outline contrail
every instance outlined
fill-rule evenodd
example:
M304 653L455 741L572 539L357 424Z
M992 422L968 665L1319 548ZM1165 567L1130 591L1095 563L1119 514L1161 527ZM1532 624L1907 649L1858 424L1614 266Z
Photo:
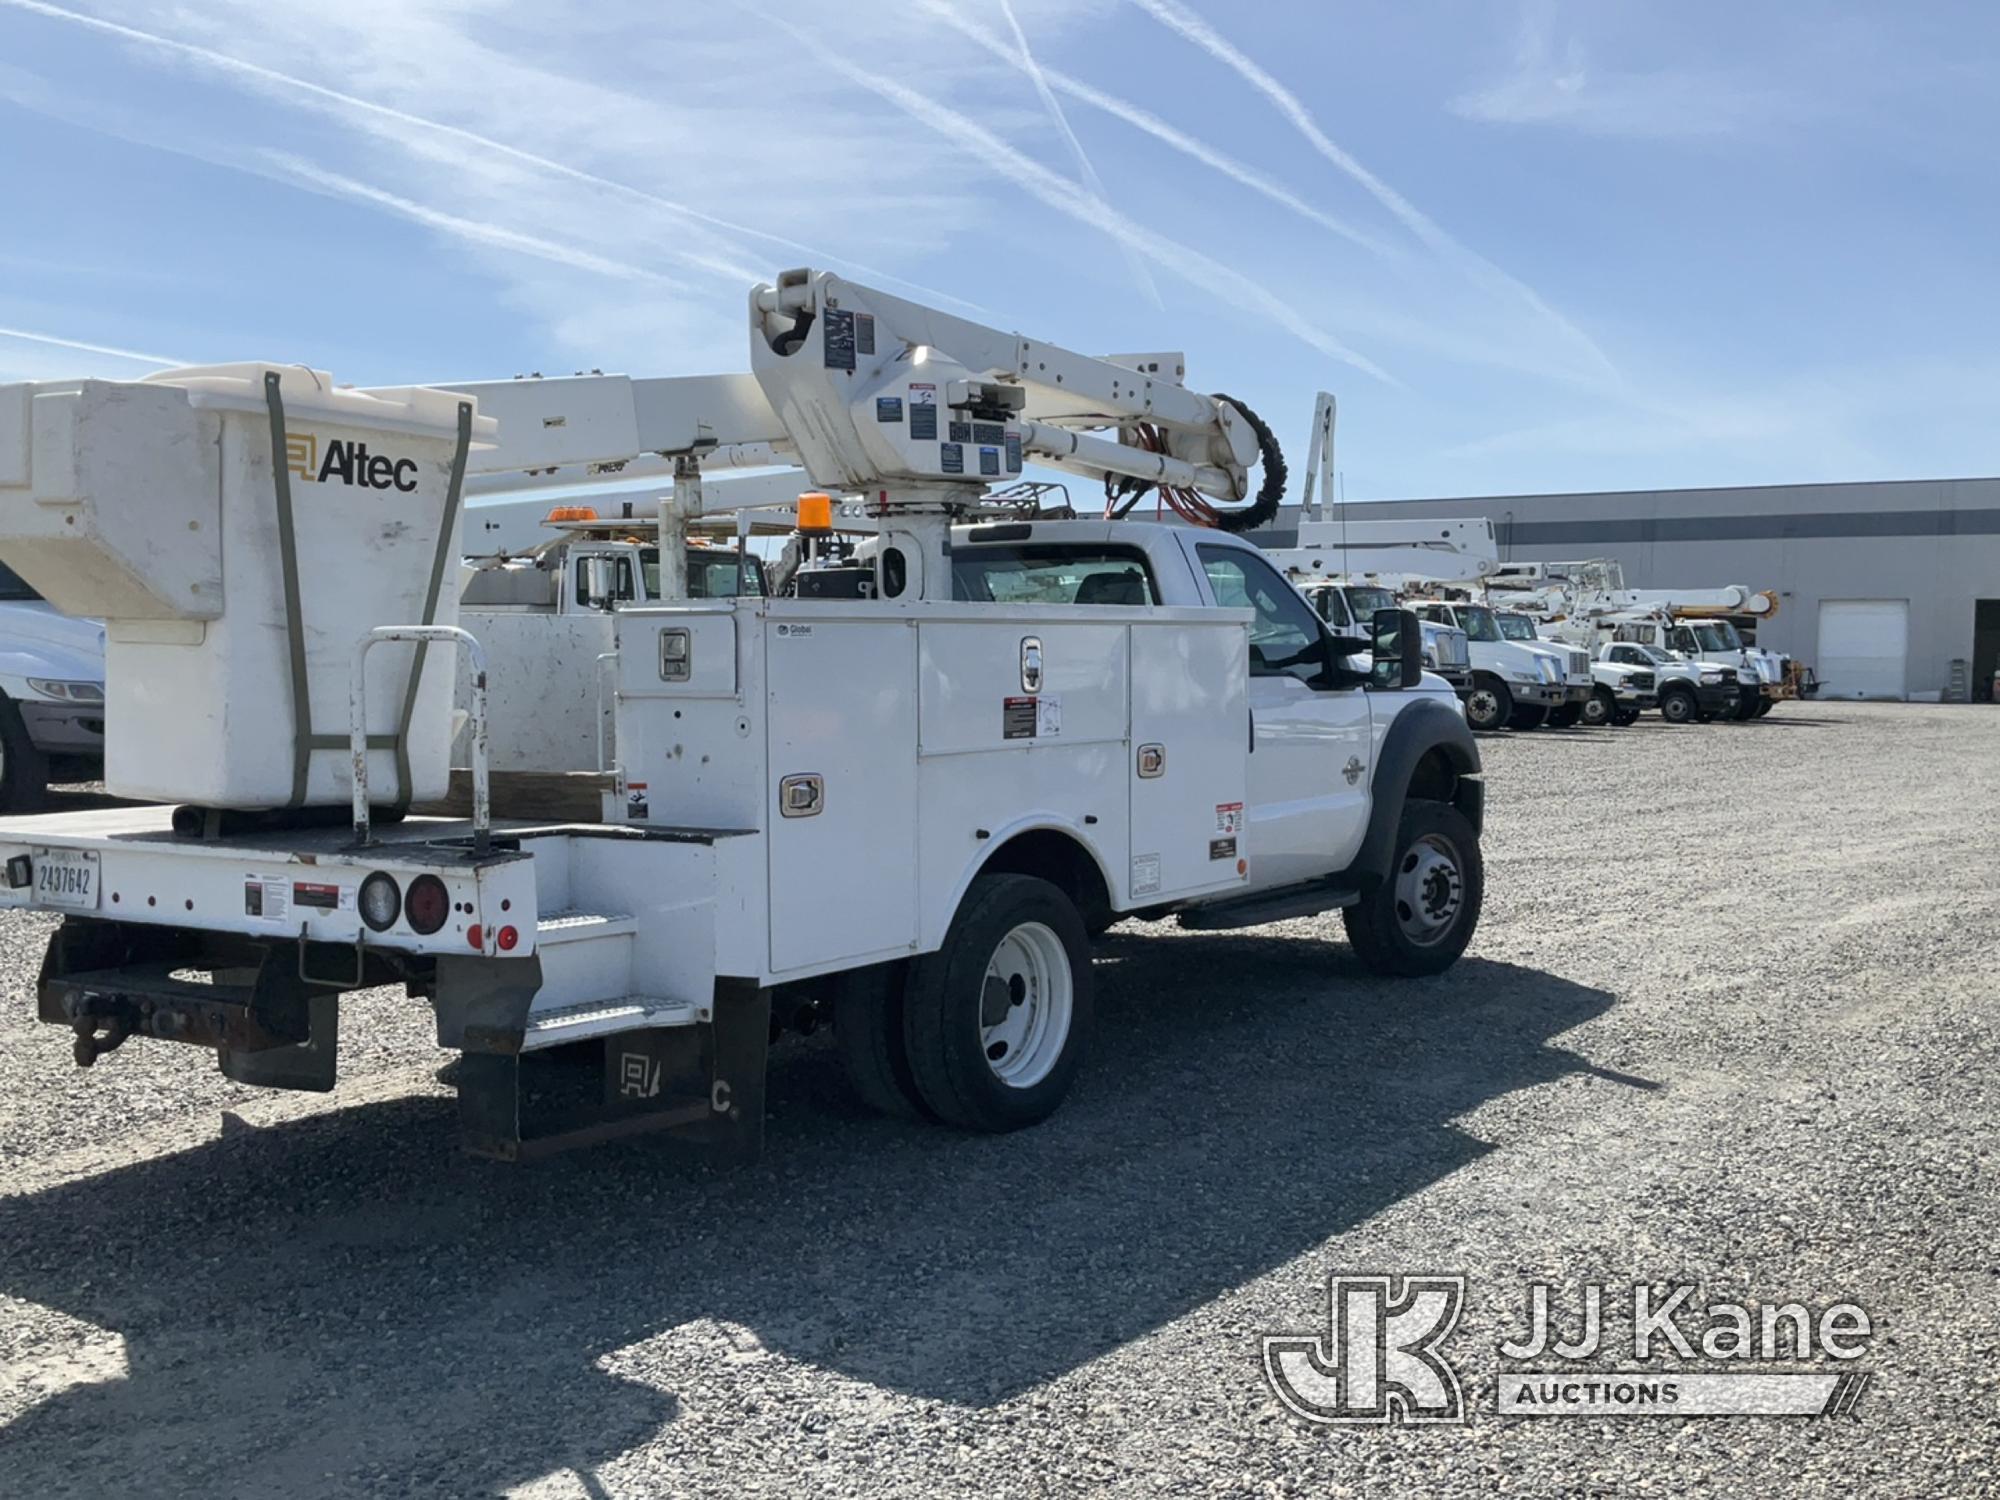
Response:
M619 279L650 282L677 289L685 285L654 271L610 259L578 248L511 230L499 225L453 215L319 167L303 159L284 153L268 150L261 155L297 179L331 193L376 205L413 221L484 245L520 253L584 271Z
M1467 261L1484 276L1517 295L1579 345L1611 378L1622 379L1612 362L1586 334L1522 282L1458 242L1426 214L1325 135L1307 109L1295 95L1178 0L1130 0L1134 5L1226 65L1268 98L1317 151L1365 189L1420 240L1435 251Z
M733 233L750 236L820 261L846 265L866 275L963 306L974 304L854 261L829 254L796 241L711 215L688 205L465 129L362 98L204 47L85 14L39 0L0 0L0 4L192 59L213 68L293 90L347 110L365 113L408 127L436 133L562 176ZM697 269L714 271L719 263L683 250L668 250L668 254ZM730 277L753 283L765 274L748 268L730 267Z
M1078 186L1015 150L971 118L901 84L855 65L821 45L814 37L789 22L738 0L738 7L792 36L824 65L939 132L954 139L995 170L1050 207L1084 224L1109 224L1149 258L1237 308L1265 316L1318 351L1395 387L1402 384L1372 361L1301 319L1298 309L1232 269L1182 244L1144 228L1118 211L1089 198Z
M0 327L0 338L27 341L59 348L96 354L163 367L184 366L188 361L168 358L131 350L70 339L8 327Z
M1338 236L1386 260L1399 259L1400 252L1384 240L1319 209L1273 179L1183 131L1125 99L1112 95L1060 70L1038 65L1038 70L1055 90L1108 114ZM1020 59L1006 44L963 16L948 0L920 0L925 10L1010 65L1020 67Z
M999 0L999 8L1012 31L1018 51L1014 62L1029 78L1047 111L1068 145L1077 166L1081 182L1092 195L1108 208L1109 199L1102 182L1035 58L1010 0ZM1156 308L1165 309L1157 287L1135 248L1119 239L1119 246L1141 287Z

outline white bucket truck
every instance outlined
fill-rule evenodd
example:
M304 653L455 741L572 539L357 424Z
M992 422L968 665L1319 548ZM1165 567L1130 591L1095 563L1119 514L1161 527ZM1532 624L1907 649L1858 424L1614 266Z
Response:
M967 322L820 272L795 271L751 294L751 376L644 381L598 376L402 391L337 391L323 374L271 365L166 372L141 382L0 387L0 555L60 602L110 621L111 788L178 805L0 819L0 905L60 913L39 984L40 1017L71 1029L86 1065L135 1035L214 1048L228 1077L276 1087L331 1088L342 994L396 981L435 1012L439 1044L464 1054L456 1074L467 1144L501 1158L660 1129L739 1155L758 1148L771 1018L831 1016L851 1078L871 1103L982 1131L1041 1120L1071 1086L1091 1026L1090 932L1126 915L1219 929L1340 908L1357 954L1385 974L1434 974L1465 950L1482 904L1480 760L1453 697L1422 678L1410 615L1378 612L1368 639L1336 638L1256 548L1224 531L1117 522L981 521L981 497L1027 460L1241 503L1261 460L1264 492L1225 519L1268 515L1283 473L1269 433L1240 404L1183 387L1178 355L1097 359ZM453 627L462 479L469 468L564 476L608 463L671 458L679 472L661 524L669 538L704 512L699 455L726 441L786 443L820 489L869 495L876 532L853 596L689 598L670 576L665 599L614 611L617 757L595 819L489 817L485 673L477 641ZM394 817L445 782L455 653L472 659L473 818Z

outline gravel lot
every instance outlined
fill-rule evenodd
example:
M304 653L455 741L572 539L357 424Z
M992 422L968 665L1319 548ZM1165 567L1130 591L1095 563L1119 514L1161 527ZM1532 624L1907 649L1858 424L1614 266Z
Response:
M512 1169L459 1158L426 1013L381 992L342 1016L344 1085L328 1099L256 1094L220 1080L205 1053L135 1043L84 1074L69 1063L67 1034L31 1020L44 921L0 920L0 1494L1034 1495L1055 1492L1992 1495L2000 1449L2000 1257L1993 1126L2000 1100L2000 714L1968 708L1793 704L1752 725L1553 732L1489 740L1488 908L1470 957L1443 980L1384 984L1361 975L1330 921L1301 921L1231 938L1118 929L1101 949L1097 1057L1059 1118L1019 1137L972 1140L864 1116L820 1038L779 1049L765 1161L720 1175L635 1144ZM1701 1298L1861 1302L1876 1318L1871 1385L1852 1419L1506 1419L1491 1414L1498 1341L1520 1331L1529 1281L1699 1281ZM1470 1300L1451 1345L1476 1411L1464 1427L1314 1429L1285 1415L1260 1378L1258 1334L1323 1330L1330 1271L1465 1272Z

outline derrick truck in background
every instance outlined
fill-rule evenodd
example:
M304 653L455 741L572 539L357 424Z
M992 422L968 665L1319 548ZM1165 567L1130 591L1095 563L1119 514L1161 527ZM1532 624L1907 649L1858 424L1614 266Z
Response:
M1338 909L1361 960L1384 974L1435 974L1465 950L1482 904L1480 757L1452 694L1421 670L1418 630L1408 611L1377 611L1366 636L1334 634L1261 552L1226 529L1268 519L1284 481L1276 440L1240 402L1187 389L1177 354L1095 358L976 324L830 275L796 270L750 293L748 374L651 380L601 376L352 391L300 366L236 365L165 371L141 381L0 385L0 556L63 607L107 620L110 790L165 805L0 819L0 906L56 914L35 1002L89 1066L134 1038L211 1048L229 1078L285 1089L333 1086L343 995L390 982L433 1011L471 1148L509 1158L637 1132L668 1131L736 1155L760 1146L764 1065L774 1018L831 1019L850 1079L871 1104L981 1131L1031 1125L1057 1107L1077 1071L1091 1023L1089 933L1125 916L1221 929ZM611 612L615 764L570 778L594 803L584 817L513 808L490 766L489 675L454 588L467 476L496 473L560 485L630 465L675 471L659 516L660 598ZM700 466L729 449L762 446L833 494L863 494L874 533L789 596L690 597L682 540L708 509ZM981 507L1027 460L1166 494L1219 529L992 517ZM408 814L446 789L458 656L469 668L470 818Z

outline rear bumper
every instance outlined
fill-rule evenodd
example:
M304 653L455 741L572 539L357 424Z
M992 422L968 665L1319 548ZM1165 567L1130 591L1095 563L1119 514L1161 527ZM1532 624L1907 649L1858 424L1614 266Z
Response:
M103 703L87 704L55 703L22 698L15 700L31 742L37 749L52 753L102 755L104 748L104 707Z

